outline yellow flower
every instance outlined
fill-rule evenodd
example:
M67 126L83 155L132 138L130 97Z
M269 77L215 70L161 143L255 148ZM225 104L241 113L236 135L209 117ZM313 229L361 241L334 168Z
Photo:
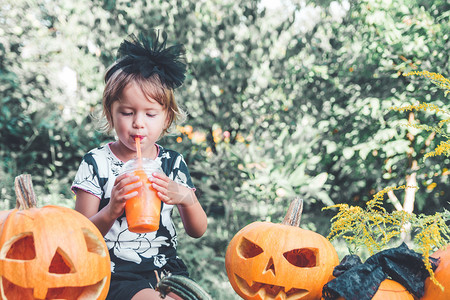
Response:
M431 191L438 185L434 182L432 183L427 186L427 190Z
M205 141L206 141L206 134L198 131L195 131L192 135L192 141L197 144L199 144Z
M450 156L450 145L449 143L445 141L441 141L441 143L432 151L428 153L426 153L424 157L426 158L430 157L437 156L441 155Z
M216 128L218 129L213 130L213 137L214 141L216 144L220 142L222 139L222 129L220 128Z
M236 141L240 143L244 143L245 142L245 138L240 134L238 133L236 137Z
M183 134L185 131L184 132L184 127L183 127L179 125L177 125L176 128L179 132Z
M186 125L184 128L186 134L188 134L188 135L192 133L193 131L193 127L189 125Z
M445 93L446 96L449 91L450 93L450 80L441 75L442 74L426 71L413 71L402 75L406 77L414 75L422 76L429 79L435 84L439 87L446 90Z

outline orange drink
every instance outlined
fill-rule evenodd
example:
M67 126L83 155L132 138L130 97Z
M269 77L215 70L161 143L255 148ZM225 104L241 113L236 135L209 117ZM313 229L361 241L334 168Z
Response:
M138 195L126 201L125 209L126 217L128 225L128 229L133 232L140 233L152 232L158 230L160 221L161 201L157 195L157 193L153 188L149 180L149 176L152 172L159 171L161 172L159 164L153 160L143 159L140 161L132 160L126 163L123 168L123 173L128 172L139 177L142 184L138 189L132 190L138 192Z

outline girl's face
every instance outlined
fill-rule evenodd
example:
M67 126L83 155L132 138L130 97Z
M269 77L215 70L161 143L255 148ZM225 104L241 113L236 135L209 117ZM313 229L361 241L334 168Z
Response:
M141 149L143 157L155 158L157 151L154 145L159 138L166 127L168 122L167 113L159 103L154 100L147 98L136 84L130 83L123 90L121 99L113 103L111 109L113 125L115 131L118 137L118 141L114 145L113 149L120 159L125 161L136 157L135 137L141 138Z

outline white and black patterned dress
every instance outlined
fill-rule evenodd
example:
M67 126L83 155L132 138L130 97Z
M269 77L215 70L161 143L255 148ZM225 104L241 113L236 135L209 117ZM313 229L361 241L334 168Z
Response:
M149 233L134 233L129 231L126 219L125 213L116 220L108 233L104 236L111 258L111 273L128 272L145 272L162 269L170 260L178 260L176 251L177 241L176 230L171 218L173 207L162 202L160 224L158 231ZM99 210L106 206L110 199L111 192L116 178L119 174L124 163L113 154L110 148L110 143L92 150L84 156L74 180L72 190L80 189L92 194L100 199L100 205ZM188 169L182 155L172 150L166 149L158 145L158 153L156 161L160 163L165 174L172 180L189 188L194 189Z

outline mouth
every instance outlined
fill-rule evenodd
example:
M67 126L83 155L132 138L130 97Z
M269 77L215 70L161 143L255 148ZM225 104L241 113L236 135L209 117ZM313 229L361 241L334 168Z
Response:
M9 281L5 278L0 279L3 291L8 299L17 299L18 296L28 295L32 299L97 299L103 291L108 281L106 277L98 282L91 285L81 286L72 286L52 288L48 287L44 288L39 288L23 287L15 284Z
M262 299L272 300L273 299L283 299L290 300L299 299L308 294L310 292L305 289L292 288L287 291L286 292L285 287L281 286L263 283L254 281L249 285L246 280L242 278L235 274L236 278L236 282L242 291L248 295L251 296L258 294L260 295Z
M132 138L133 136L133 140L139 139L140 140L141 140L145 137L141 135L133 135Z

